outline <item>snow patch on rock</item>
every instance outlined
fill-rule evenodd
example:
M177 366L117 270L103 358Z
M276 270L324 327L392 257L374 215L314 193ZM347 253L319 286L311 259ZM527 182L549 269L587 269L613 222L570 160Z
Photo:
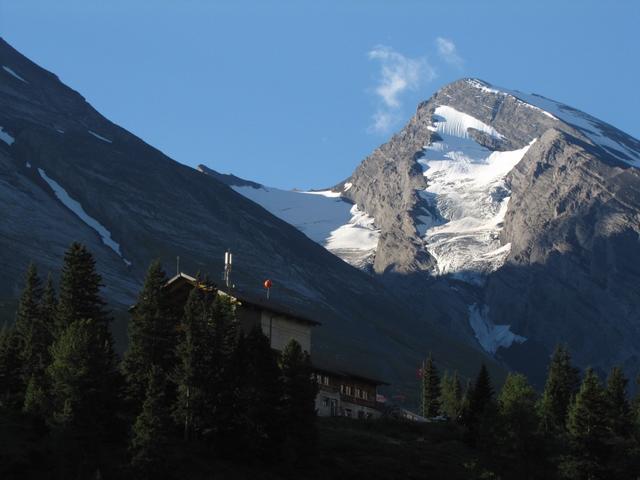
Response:
M43 169L38 168L38 172L45 182L49 185L60 202L81 219L84 223L97 232L105 245L113 250L117 255L121 257L127 266L131 265L130 261L123 257L119 244L112 239L111 234L107 228L103 226L100 222L89 215L78 201L74 200L60 184L48 176Z
M469 138L468 129L474 129L483 132L495 138L500 139L505 138L497 130L472 116L445 105L441 105L436 108L434 112L437 116L441 117L442 121L435 121L435 131L441 134L462 138Z
M9 133L4 131L3 127L0 126L0 140L4 141L6 144L11 145L15 142L15 140Z
M541 112L550 118L561 121L572 126L582 133L592 142L617 159L636 167L640 167L640 146L634 147L618 138L619 134L614 128L589 115L561 103L536 94L528 94L515 90L492 87L473 78L466 81L474 87L486 92L498 95L509 96L522 103Z
M489 307L474 305L469 306L469 323L478 341L484 350L494 355L500 347L504 348L508 348L515 343L524 343L528 338L513 333L510 329L510 325L495 325L489 318Z
M3 69L12 76L21 81L25 83L29 83L27 81L10 68L6 66L2 66Z
M113 144L112 140L102 136L91 130L88 130L88 134L89 133L95 137L103 141L111 144L112 142Z

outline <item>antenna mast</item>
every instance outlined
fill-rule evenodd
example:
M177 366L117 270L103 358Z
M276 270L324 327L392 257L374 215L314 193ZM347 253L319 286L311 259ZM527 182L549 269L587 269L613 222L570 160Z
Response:
M230 288L230 279L232 268L232 263L233 259L232 252L228 249L225 253L224 275L223 277L227 288Z

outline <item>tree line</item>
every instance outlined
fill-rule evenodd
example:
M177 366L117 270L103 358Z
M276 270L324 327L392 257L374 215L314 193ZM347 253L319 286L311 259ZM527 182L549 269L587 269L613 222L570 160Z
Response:
M632 401L627 393L628 381L620 367L613 367L604 383L591 367L582 374L572 363L568 349L560 344L552 355L543 392L539 396L523 374L509 373L500 391L496 394L487 368L482 365L476 378L463 388L458 374L446 372L441 378L431 354L421 368L421 402L423 416L432 419L446 419L463 427L466 442L477 450L479 457L478 476L483 478L562 479L588 480L605 479L636 479L640 473L640 391Z
M102 281L90 252L81 244L73 243L64 256L57 294L51 275L43 285L34 264L28 267L13 326L5 325L0 333L0 428L28 429L31 443L41 445L33 454L51 478L100 478L106 470L113 472L113 451L126 449L126 464L113 476L137 478L171 478L174 473L170 458L175 445L197 446L205 455L235 462L286 462L292 465L304 464L313 456L316 442L315 401L317 390L308 353L292 340L280 354L274 352L259 325L246 334L235 317L234 306L229 297L217 294L208 281L199 278L184 305L173 305L164 287L167 279L159 262L152 262L130 315L128 349L121 359L115 352L110 327L112 319L101 296ZM8 466L4 474L26 479L34 461L27 457Z

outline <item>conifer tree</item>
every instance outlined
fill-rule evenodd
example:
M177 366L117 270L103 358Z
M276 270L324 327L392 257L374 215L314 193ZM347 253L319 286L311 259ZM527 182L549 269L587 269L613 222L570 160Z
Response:
M276 355L271 348L269 339L264 335L259 325L256 325L246 338L247 362L246 393L248 429L247 434L247 443L250 451L263 460L270 460L278 458L284 438L284 431L282 427L282 386L280 380L280 371L278 367Z
M24 386L28 385L33 377L43 377L45 369L49 362L49 348L52 342L51 325L47 324L46 311L43 309L44 305L43 292L35 265L31 264L28 269L25 279L25 285L18 306L16 321L16 329L19 337L22 380ZM41 383L40 379L34 381Z
M633 421L632 423L631 407L627 395L627 387L628 381L620 367L613 367L607 381L606 393L607 405L607 412L611 431L616 437L625 438L631 434Z
M51 423L56 429L80 446L88 456L95 454L100 442L107 434L114 419L116 403L114 385L115 367L110 346L105 345L101 328L92 320L76 320L67 327L54 343L51 349L52 362L47 371L50 388L52 405L52 414Z
M61 273L59 299L56 311L55 337L61 335L68 326L76 320L92 319L96 326L100 328L104 337L108 339L108 327L110 319L105 310L105 303L100 294L102 280L95 267L95 261L84 245L76 242L71 244L65 255Z
M303 350L299 343L292 338L283 351L280 359L283 383L283 417L287 423L287 453L291 455L294 462L305 462L311 457L315 450L317 439L315 400L319 386L312 377L313 371L309 354Z
M130 448L132 457L131 464L137 478L150 479L165 478L167 466L166 459L170 434L170 407L168 403L166 375L163 368L153 365L149 370L147 386L141 412L136 419L133 428L133 435Z
M567 428L570 444L570 453L561 464L561 470L564 476L571 479L593 479L606 478L606 467L609 450L608 444L610 437L607 418L607 398L606 393L593 369L587 369L583 382L577 394L570 405L567 418Z
M468 439L469 443L487 449L491 447L493 443L495 417L497 412L494 397L494 392L489 373L485 365L483 363L473 385L467 393L468 399L468 404L463 415L463 423L468 427Z
M218 393L213 423L215 430L216 449L225 457L241 457L247 444L249 425L247 416L249 400L248 375L248 354L245 333L240 329L221 373L221 381L224 386Z
M426 418L430 418L438 416L440 413L440 398L441 396L440 381L439 375L431 354L429 356L422 366L421 373L421 377L422 383L421 387L422 407L422 415Z
M60 299L56 313L55 340L51 348L51 363L46 371L52 410L50 421L56 430L78 444L89 460L97 451L101 439L113 432L117 424L115 420L121 383L118 375L112 337L108 326L110 319L104 309L105 302L100 295L101 278L95 269L95 261L83 245L73 243L65 255L60 288Z
M163 287L166 282L166 276L159 261L154 261L149 268L129 324L129 347L124 357L123 364L123 370L127 385L127 392L129 399L140 406L144 398L148 383L148 375L152 364L168 373L175 363L176 329L177 323Z
M20 344L18 335L14 326L8 326L5 324L0 331L0 408L18 408L22 404L23 390L24 387L21 380Z
M538 420L535 409L536 401L536 392L529 384L526 377L521 374L509 374L498 397L498 409L501 428L500 448L502 455L506 457L506 463L512 465L513 470L517 470L520 478L533 478L533 473L539 466L535 464L540 461L536 456L538 452L536 434Z
M28 383L26 388L23 408L23 412L44 419L49 410L48 405L48 401L44 375L32 375Z
M462 413L463 399L463 392L457 370L452 375L447 372L443 375L441 386L441 410L450 420L457 421Z
M197 284L190 293L184 308L184 313L179 328L179 339L176 352L177 358L177 367L174 377L177 388L177 400L174 412L177 422L183 426L184 440L189 440L202 429L205 412L207 375L213 373L208 369L210 365L211 343L211 334L208 324L208 310L206 294Z
M541 421L541 427L544 432L551 433L565 430L567 410L571 400L578 390L579 384L579 372L571 363L571 357L566 347L559 345L554 352L548 370L548 374L544 390L538 405L539 414Z

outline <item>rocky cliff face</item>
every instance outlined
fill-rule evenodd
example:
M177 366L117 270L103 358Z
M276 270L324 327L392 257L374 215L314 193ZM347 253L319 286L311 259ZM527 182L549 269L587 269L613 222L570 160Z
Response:
M640 303L636 288L640 275L638 180L640 161L640 142L609 125L579 111L540 96L500 89L474 79L465 79L446 86L421 106L404 129L362 162L347 182L354 185L344 194L374 217L381 232L374 265L376 272L407 289L399 272L412 279L424 293L413 298L433 305L434 290L452 312L448 325L464 337L472 334L484 349L516 368L527 370L535 357L546 356L557 342L568 342L580 363L606 369L615 363L624 364L630 374L638 371ZM466 316L470 329L466 329L460 315ZM446 292L445 283L457 293Z
M432 323L417 317L413 308L382 285L376 278L348 265L296 229L229 187L239 180L204 172L181 165L100 115L78 94L0 40L0 246L0 263L3 273L0 279L0 301L5 319L13 319L12 309L21 287L21 278L30 260L36 263L42 273L58 273L64 251L72 241L83 241L95 255L106 286L105 294L115 313L122 312L133 302L149 262L159 257L172 275L177 255L182 271L209 273L215 281L222 271L223 253L229 247L234 253L233 283L240 289L260 294L263 280L269 278L273 280L272 299L324 323L314 331L313 356L318 360L391 381L394 391L410 396L415 388L415 369L424 355L432 349L445 368L456 368L471 376L479 362L488 358L478 349L455 340ZM354 205L339 198L332 198L339 211L349 213ZM243 188L258 189L260 185L245 181Z

